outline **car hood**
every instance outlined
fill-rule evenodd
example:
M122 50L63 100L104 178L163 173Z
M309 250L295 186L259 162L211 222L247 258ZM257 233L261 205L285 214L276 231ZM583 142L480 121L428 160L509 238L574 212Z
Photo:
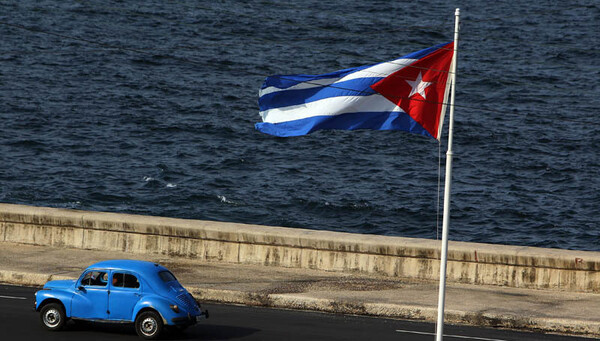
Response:
M65 289L70 287L74 285L76 281L77 280L54 280L46 283L44 286L45 289Z

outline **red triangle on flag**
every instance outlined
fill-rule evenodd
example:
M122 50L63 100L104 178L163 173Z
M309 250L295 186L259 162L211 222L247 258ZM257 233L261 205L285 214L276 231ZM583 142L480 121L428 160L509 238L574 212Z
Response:
M438 139L441 114L447 94L448 79L453 53L453 43L449 43L435 51L379 81L371 86L371 88L401 108L435 138Z

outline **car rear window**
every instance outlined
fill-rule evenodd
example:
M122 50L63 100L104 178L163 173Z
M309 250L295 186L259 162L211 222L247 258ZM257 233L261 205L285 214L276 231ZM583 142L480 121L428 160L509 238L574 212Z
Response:
M177 281L174 275L168 271L162 271L158 273L163 282Z

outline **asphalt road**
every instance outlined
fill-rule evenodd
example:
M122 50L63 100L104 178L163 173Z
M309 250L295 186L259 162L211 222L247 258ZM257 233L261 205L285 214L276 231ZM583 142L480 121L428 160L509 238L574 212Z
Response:
M181 340L360 340L387 340L430 341L434 340L434 324L389 319L339 315L311 312L273 309L239 306L208 304L203 306L210 310L210 319L189 329L182 333L169 333L162 339ZM140 340L131 325L116 325L100 323L74 324L69 323L65 330L57 332L46 331L41 325L38 314L33 311L35 288L0 285L0 340L7 340ZM535 340L564 341L589 340L591 339L482 328L451 326L446 325L445 330L445 340L454 341L522 341Z

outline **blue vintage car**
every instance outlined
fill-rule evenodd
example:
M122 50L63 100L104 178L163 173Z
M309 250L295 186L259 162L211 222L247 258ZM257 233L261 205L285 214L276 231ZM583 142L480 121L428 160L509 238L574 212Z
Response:
M197 301L181 285L170 271L161 265L151 262L132 260L111 260L97 263L88 267L77 280L57 280L47 282L42 289L36 292L35 310L39 311L42 324L49 330L58 330L63 328L68 319L124 323L133 322L138 335L146 339L157 339L165 326L177 326L182 329L195 323L203 318L208 318L208 311L202 311Z

